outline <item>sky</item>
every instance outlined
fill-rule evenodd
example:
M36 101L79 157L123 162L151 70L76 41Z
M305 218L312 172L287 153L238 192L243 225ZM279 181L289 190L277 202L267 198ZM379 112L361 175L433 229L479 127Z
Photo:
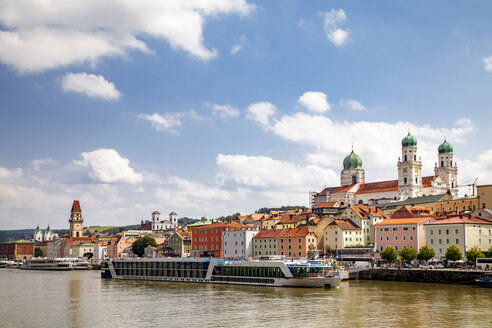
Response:
M35 1L0 1L0 230L42 227L67 228L73 199L80 200L86 226L135 224L149 218L154 209L164 214L176 211L180 217L213 218L238 212L248 214L259 208L309 204L309 192L339 185L343 159L352 149L362 157L367 182L396 179L402 139L410 131L417 139L425 175L432 175L438 147L445 138L453 145L459 184L469 184L478 177L478 184L492 184L491 110L492 104L492 3L484 1L285 1L214 0L206 1L113 0ZM471 192L465 185L460 192Z

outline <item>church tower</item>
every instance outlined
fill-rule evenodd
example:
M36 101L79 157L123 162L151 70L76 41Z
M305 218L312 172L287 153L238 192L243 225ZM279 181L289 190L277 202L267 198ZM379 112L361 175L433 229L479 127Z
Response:
M408 132L408 134L402 141L402 157L398 159L398 188L401 200L404 200L410 197L417 197L422 196L422 179L421 174L422 164L420 158L417 161L417 139Z
M341 172L341 186L351 185L356 184L365 184L365 172L362 166L362 160L359 155L355 154L352 146L352 152L347 156L345 158L343 162L344 169Z
M82 237L83 219L81 214L81 210L79 201L78 200L74 200L71 211L71 214L69 219L70 227L70 237Z
M172 227L178 227L178 214L174 211L169 214L169 219L170 223L174 226Z
M453 196L458 196L458 186L457 177L458 169L456 163L453 163L453 149L452 145L447 142L445 137L444 141L438 148L438 161L435 166L434 171L434 175L440 177L450 191Z

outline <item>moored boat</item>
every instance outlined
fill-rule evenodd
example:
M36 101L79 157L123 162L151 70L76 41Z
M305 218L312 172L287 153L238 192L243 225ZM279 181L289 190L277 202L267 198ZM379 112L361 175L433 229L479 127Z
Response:
M72 259L66 258L34 258L30 259L26 259L20 267L20 269L29 270L44 270L63 271L74 270Z
M479 286L484 287L492 288L492 272L487 272L489 273L485 273L483 277L475 280Z
M282 287L338 287L342 279L341 271L333 269L330 264L322 261L305 260L275 261L245 260L233 261L219 259L162 258L158 259L131 259L113 260L108 263L108 268L101 273L102 278L106 278L130 280L144 280L228 284L256 285Z

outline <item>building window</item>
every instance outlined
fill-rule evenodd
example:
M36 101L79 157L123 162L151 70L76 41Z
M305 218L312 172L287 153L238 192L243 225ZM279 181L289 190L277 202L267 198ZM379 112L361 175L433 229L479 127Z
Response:
M431 246L433 243L433 239L430 240Z
M459 243L459 239L455 239L457 240L455 242L457 246Z
M442 239L439 239L439 244L442 244Z
M405 176L404 180L404 184L407 184L407 178Z
M398 228L397 227L393 227L392 230L393 231L398 231Z
M458 229L455 229L455 234L458 234Z
M433 235L433 230L430 230L430 235Z

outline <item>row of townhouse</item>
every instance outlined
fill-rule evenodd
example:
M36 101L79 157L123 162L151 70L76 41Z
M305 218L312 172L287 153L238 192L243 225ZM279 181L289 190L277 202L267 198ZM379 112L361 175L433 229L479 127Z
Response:
M426 245L434 250L436 260L441 260L445 258L445 254L449 246L456 245L464 256L469 249L473 247L477 247L482 250L486 250L492 247L492 222L484 219L467 216L460 216L437 219L425 207L409 206L403 206L394 213L391 218L375 225L376 231L376 250L381 251L390 246L394 247L396 251L401 251L404 247L413 248L417 250Z

